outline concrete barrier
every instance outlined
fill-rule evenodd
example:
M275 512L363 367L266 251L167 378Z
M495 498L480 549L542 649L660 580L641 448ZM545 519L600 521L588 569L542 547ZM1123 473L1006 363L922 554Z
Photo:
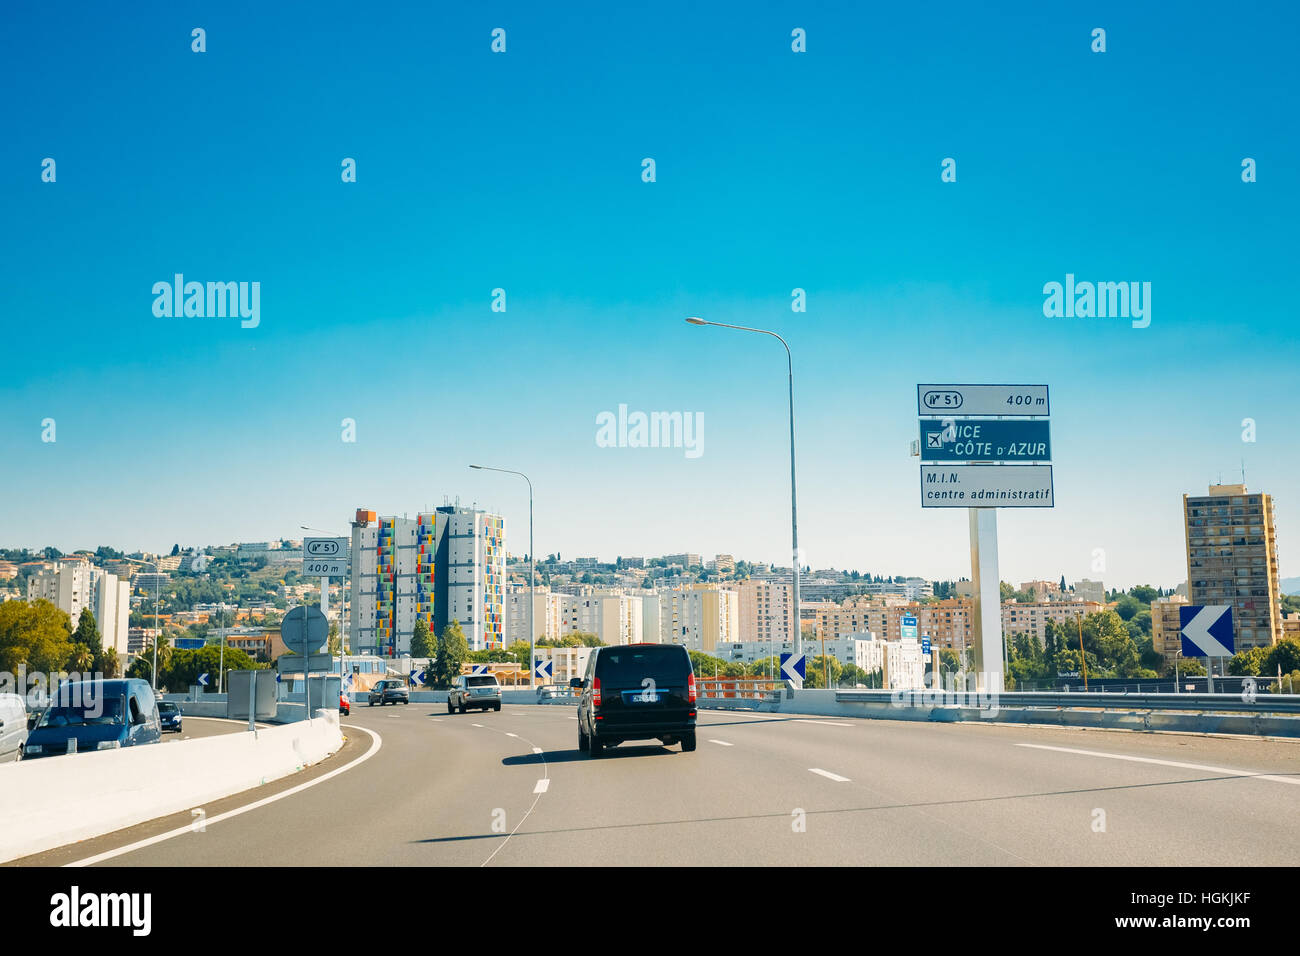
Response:
M781 714L938 722L1012 723L1129 730L1150 732L1159 731L1288 737L1300 737L1300 718L1280 715L1145 711L1137 711L1123 707L1122 701L1107 702L1090 698L1080 706L1098 708L1112 703L1112 709L1098 709L1000 707L995 710L968 706L939 705L931 706L897 706L891 703L836 701L834 690L808 689L795 692L793 700L782 700ZM698 703L701 709L722 709L702 698Z
M286 776L315 763L343 746L337 712L318 711L316 719L266 729L121 749L42 758L0 765L0 863L101 835L227 797Z

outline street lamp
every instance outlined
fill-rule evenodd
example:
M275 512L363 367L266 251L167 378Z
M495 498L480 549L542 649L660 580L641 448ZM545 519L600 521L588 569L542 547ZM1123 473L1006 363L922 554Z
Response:
M787 352L789 393L791 500L792 538L792 562L793 570L792 587L793 609L792 620L794 654L796 658L802 653L800 614L800 561L797 537L797 506L795 464L795 435L794 428L792 359L788 343L777 333L767 330L709 321L696 317L687 317L685 322L698 326L713 326L753 332L772 336L782 343Z
M528 621L530 652L528 666L530 690L535 686L534 660L535 652L534 604L535 554L533 542L533 487L529 478L522 472L488 466L472 464L468 467L477 470L489 470L523 477L528 484L529 492L529 592Z

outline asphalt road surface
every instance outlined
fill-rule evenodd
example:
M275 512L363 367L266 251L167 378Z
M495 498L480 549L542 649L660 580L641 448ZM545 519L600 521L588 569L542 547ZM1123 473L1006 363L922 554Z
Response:
M506 706L503 711L448 715L442 705L413 705L357 709L343 723L349 739L340 753L303 773L205 807L206 827L194 833L188 812L28 858L17 863L187 867L205 865L420 866L770 864L917 865L1294 865L1300 840L1300 741L967 724L941 724L701 711L697 752L629 742L594 760L579 750L572 706Z

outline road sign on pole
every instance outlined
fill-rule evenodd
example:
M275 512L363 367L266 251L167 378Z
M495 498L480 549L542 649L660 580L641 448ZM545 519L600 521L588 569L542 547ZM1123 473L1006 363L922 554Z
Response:
M922 464L920 473L923 508L1054 508L1054 489L1051 465L983 465L967 464L933 465Z
M1047 419L997 420L963 418L924 418L920 419L921 461L926 462L1003 462L1010 463L1051 462L1050 423Z
M917 638L918 625L917 618L909 614L902 616L900 623L900 638L903 640L911 640L915 641Z
M949 413L978 416L1010 416L1021 417L1050 415L1047 385L1015 385L919 384L917 388L918 404L918 415L931 415Z
M207 687L209 674L208 672L204 672L198 676L198 682L200 686Z
M348 538L305 538L303 544L303 576L336 577L345 577L348 572Z
M537 679L548 680L553 677L553 662L550 660L536 659L534 666L534 674Z
M783 651L780 655L780 668L779 672L782 678L791 682L796 689L802 689L806 673L806 657L802 653L798 654Z
M1182 657L1230 657L1234 655L1234 631L1231 605L1205 606L1188 605L1179 608Z
M280 632L287 649L297 655L302 655L319 651L328 638L328 620L317 606L299 606L290 610L281 623Z

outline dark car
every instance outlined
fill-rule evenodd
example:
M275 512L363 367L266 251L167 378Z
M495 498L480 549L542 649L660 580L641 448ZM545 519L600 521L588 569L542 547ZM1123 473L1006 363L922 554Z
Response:
M182 713L178 704L174 702L160 701L157 706L161 730L165 732L182 732Z
M685 648L679 645L633 644L592 649L584 678L573 678L570 683L581 695L578 706L578 748L597 757L605 747L612 747L626 740L659 739L665 746L680 742L683 753L696 750L696 685L690 658Z
M409 704L409 694L405 681L398 679L386 679L378 682L369 692L368 705L373 707L377 702L382 705L391 703L395 704L399 702L405 704Z
M28 736L23 755L24 760L70 753L112 749L158 743L162 734L156 698L148 682L136 679L115 679L67 683L60 686L40 715Z

